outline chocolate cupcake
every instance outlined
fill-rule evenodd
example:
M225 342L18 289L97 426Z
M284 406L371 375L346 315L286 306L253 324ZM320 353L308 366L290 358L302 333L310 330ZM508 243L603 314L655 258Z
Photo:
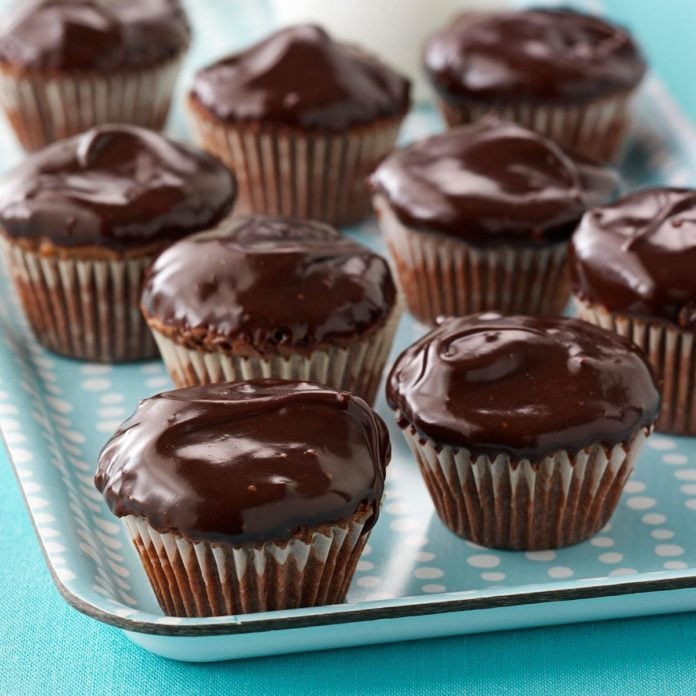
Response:
M597 159L610 160L616 156L628 125L628 107L630 99L645 74L646 64L628 31L595 17L567 9L534 9L500 13L464 14L427 41L424 57L427 72L437 94L443 117L450 126L476 121L489 112L543 133L565 148Z
M37 150L52 142L80 133L96 125L114 122L128 123L161 130L166 120L177 75L190 41L190 29L183 9L178 0L116 0L106 3L99 0L38 0L25 3L6 19L0 33L0 107L4 110L22 145L28 150Z
M662 408L656 426L658 430L696 436L696 189L654 188L636 192L609 206L595 209L586 214L571 243L571 263L572 287L580 318L633 339L648 356L661 382Z
M641 351L628 340L579 320L490 314L448 319L402 353L388 377L387 399L418 462L438 515L451 531L485 547L536 551L579 543L599 531L610 518L642 444L657 415L659 396L650 368Z
M143 401L102 450L95 482L112 511L125 522L163 612L176 616L213 616L338 603L343 601L360 555L378 516L391 449L386 428L380 417L361 399L317 384L277 380L201 386L166 392Z
M309 24L285 28L240 53L229 56L198 72L188 101L194 129L200 142L235 171L241 188L237 212L285 215L319 220L336 225L352 224L369 215L369 198L364 179L393 146L409 104L409 81L361 49L333 40L323 29Z
M0 179L0 239L24 312L39 341L50 349L67 356L89 360L110 361L139 359L156 355L156 347L138 309L144 269L160 250L181 237L215 225L232 207L235 194L234 176L219 162L203 152L138 127L107 125L55 144L31 156Z
M372 404L400 316L396 290L386 261L366 248L342 236L334 229L321 223L274 217L251 217L228 220L217 229L182 240L162 253L147 271L141 307L176 386L272 377L315 381L355 393Z
M479 311L496 310L507 313L561 314L570 296L566 266L567 242L586 208L608 201L618 186L615 173L588 160L566 154L555 143L518 125L487 119L476 124L457 128L402 148L386 158L371 178L374 206L397 269L401 285L412 313L420 321L433 324L439 315L463 315Z

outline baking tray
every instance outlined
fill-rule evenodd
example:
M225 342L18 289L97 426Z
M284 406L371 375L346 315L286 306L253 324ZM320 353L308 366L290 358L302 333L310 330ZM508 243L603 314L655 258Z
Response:
M59 591L70 604L91 617L123 629L129 638L154 653L181 660L209 661L523 627L691 610L696 608L696 440L656 435L650 437L610 524L592 540L566 550L526 553L484 549L450 534L436 516L415 463L382 398L376 407L390 424L394 450L382 512L343 605L203 619L163 617L130 543L94 488L92 478L99 450L110 434L143 397L172 386L160 361L115 366L75 362L44 351L33 339L15 305L5 276L0 281L0 344L0 428L48 566ZM686 185L696 182L696 135L659 82L650 78L635 105L636 123L621 167L630 188L657 182ZM419 108L409 116L403 138L405 142L442 128L432 109ZM383 253L384 249L373 220L347 233ZM400 327L392 358L424 330L407 317ZM190 4L195 23L210 21L208 3ZM6 130L0 136L6 163L18 155ZM175 113L171 132L185 138L183 120ZM249 34L261 33L259 17L245 25ZM213 55L224 49L213 41L207 46Z

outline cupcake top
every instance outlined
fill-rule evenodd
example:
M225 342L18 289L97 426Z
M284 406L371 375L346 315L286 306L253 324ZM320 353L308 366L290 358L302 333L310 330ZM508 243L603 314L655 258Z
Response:
M151 324L178 342L188 345L234 343L237 352L245 345L252 354L310 351L323 344L348 341L382 326L390 315L396 299L396 290L386 260L342 235L333 228L317 222L271 217L234 218L216 230L189 237L168 248L154 262L146 274L142 299L143 311Z
M435 440L437 444L468 448L475 456L507 453L516 462L527 458L533 462L564 449L572 453L599 442L609 447L628 440L638 428L651 426L657 414L659 397L651 369L642 353L633 343L615 334L575 319L511 316L488 313L446 320L404 351L397 360L388 378L387 393L389 405L399 413L401 428L412 427L421 437Z
M568 239L585 210L608 201L618 188L618 179L613 171L588 160L568 155L549 139L517 125L492 119L486 119L474 124L459 127L431 137L394 152L383 161L371 178L371 185L375 193L383 195L400 221L407 226L456 237L478 246L506 243L525 245L542 245Z
M464 14L430 38L426 45L424 57L426 69L438 92L448 101L544 102L580 103L630 90L640 82L646 70L645 62L628 32L596 17L565 9L537 9L477 15Z
M8 236L38 245L47 241L58 247L95 246L120 251L167 243L215 224L231 209L236 193L235 181L231 173L212 156L148 130L126 125L103 125L82 134L53 144L31 155L0 178L0 224Z
M118 429L101 452L95 483L116 516L138 515L160 532L177 532L195 541L200 540L239 543L287 539L304 528L345 521L363 504L373 509L364 531L375 525L391 451L387 431L382 419L360 398L313 383L276 380L256 381L191 387L163 393L142 401L132 416Z
M0 29L0 61L18 69L22 68L55 71L102 71L147 67L176 56L188 46L190 39L190 27L179 0L52 0L38 0L33 2L21 2L19 9L6 17Z
M372 123L377 119L404 114L409 107L409 81L375 58L353 46L336 41L316 25L299 25L280 30L264 40L239 53L226 57L196 74L191 94L193 100L201 104L218 118L228 121L271 122L297 128L342 131L356 125Z
M616 312L643 318L664 320L689 330L696 330L696 190L676 188L653 188L636 192L611 205L591 210L584 217L571 243L571 276L574 293L580 298Z

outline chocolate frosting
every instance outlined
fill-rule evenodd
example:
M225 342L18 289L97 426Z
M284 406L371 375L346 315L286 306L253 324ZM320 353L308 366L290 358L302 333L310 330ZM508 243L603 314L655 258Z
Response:
M538 9L480 15L463 14L447 27L435 34L426 44L424 59L427 71L437 91L448 101L482 100L512 103L520 101L579 103L630 90L640 82L646 70L646 64L629 33L596 17L565 9L549 10Z
M404 115L409 106L409 81L375 58L350 45L335 41L322 28L312 25L299 25L283 29L244 51L224 58L196 74L191 96L220 119L232 121L266 121L304 129L345 130L352 126L371 123L380 118Z
M94 245L120 251L136 247L170 242L189 234L212 226L231 210L237 189L232 174L213 157L187 145L177 143L149 130L126 125L106 125L94 128L80 135L53 144L27 158L0 178L0 223L9 236L38 242L46 238L59 247Z
M142 401L132 416L118 429L101 452L95 483L116 516L139 515L160 532L175 531L193 540L222 541L235 544L287 539L303 528L345 521L363 504L373 508L364 530L369 530L377 520L390 451L388 433L382 419L360 398L313 383L276 380L257 381L192 387L163 393Z
M422 437L434 440L438 445L463 446L477 455L509 454L515 462L528 458L532 463L563 449L573 454L598 442L610 447L627 440L641 427L650 427L658 413L659 397L652 372L641 351L627 339L575 319L509 316L488 313L447 320L404 351L398 358L388 378L387 391L389 405L400 413L400 427L413 427Z
M494 245L501 242L524 245L542 245L568 239L587 208L607 202L618 189L618 178L612 170L578 157L572 158L547 138L514 124L489 118L474 124L462 126L415 143L388 156L371 177L371 186L375 192L384 196L401 223L419 230L443 233L479 246Z
M176 338L187 332L211 334L216 344L223 340L243 342L260 351L281 352L285 348L314 350L320 344L345 340L383 325L395 304L396 292L387 261L324 224L309 221L270 217L235 218L213 232L196 235L181 241L164 251L153 263L146 275L142 300L143 312L147 318L174 329Z
M56 71L100 71L146 67L175 56L187 48L190 40L190 30L186 16L179 0L44 0L28 3L23 0L17 10L6 17L0 30L0 60L16 67Z
M653 188L636 192L609 206L594 209L586 214L572 240L570 262L573 291L580 298L615 312L646 318L667 320L689 330L696 330L696 189Z

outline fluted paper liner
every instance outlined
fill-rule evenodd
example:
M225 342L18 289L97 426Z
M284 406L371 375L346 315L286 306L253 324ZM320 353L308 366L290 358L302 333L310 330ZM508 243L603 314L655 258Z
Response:
M564 547L584 541L602 529L612 515L647 433L642 428L627 442L608 448L598 443L584 449L576 454L560 451L537 462L526 460L513 463L508 455L473 457L468 449L440 446L432 440L420 438L410 427L404 431L409 445L416 458L437 513L451 531L481 546L514 550L542 550Z
M353 224L369 216L371 210L366 178L394 147L403 116L384 120L370 126L358 127L336 134L294 130L255 125L231 124L216 121L193 102L188 102L193 130L200 145L220 159L235 172L238 186L238 196L235 206L235 214L272 214L318 220L337 226Z
M501 312L543 315L561 315L570 297L568 273L566 266L567 246L565 242L546 247L532 247L498 246L489 249L475 247L461 240L409 228L400 222L384 197L378 194L373 200L379 221L396 268L399 282L410 311L421 323L434 324L438 316L461 316L483 311L496 310Z
M364 524L373 512L364 504L345 522L304 530L287 541L237 545L221 542L192 541L177 532L161 533L152 528L145 519L129 515L123 519L162 610L168 615L190 617L218 616L341 603L344 599L369 534L364 532Z
M488 115L492 114L503 120L512 121L546 136L566 150L602 161L612 161L616 159L629 124L628 109L632 92L595 100L585 105L572 105L567 107L535 104L531 103L511 104L474 101L453 105L438 98L438 104L444 120L450 127L475 122Z
M305 354L258 356L240 356L220 349L214 352L183 346L151 327L164 362L176 386L180 387L228 381L232 382L264 378L273 378L319 382L337 389L352 392L373 404L385 363L389 354L401 312L397 305L384 325L363 338L358 338L346 346L328 347Z
M663 322L645 320L615 313L576 298L579 318L628 338L643 350L655 370L660 387L662 401L661 409L655 428L659 431L685 435L696 435L696 349L693 331L686 331Z
M177 76L184 56L183 52L175 58L149 68L108 72L55 75L38 70L28 71L14 71L9 67L0 67L0 106L5 112L18 138L25 149L31 151L40 149L50 143L82 132L94 126L107 123L128 123L161 131L166 121Z
M70 357L86 360L107 362L150 358L157 356L157 348L139 309L141 287L144 271L151 261L151 255L107 260L69 258L26 250L21 245L0 237L0 243L9 266L20 302L29 323L40 343L51 350Z

